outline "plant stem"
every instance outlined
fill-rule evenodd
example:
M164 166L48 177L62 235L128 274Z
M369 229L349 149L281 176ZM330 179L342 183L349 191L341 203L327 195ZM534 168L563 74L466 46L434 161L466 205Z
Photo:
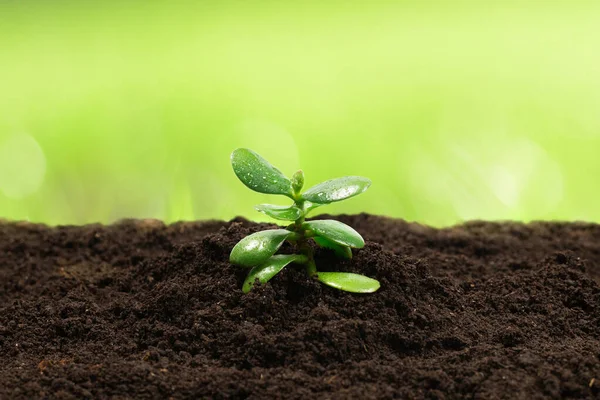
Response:
M294 222L294 230L299 236L296 243L301 254L307 257L307 261L305 263L307 269L307 273L312 277L316 275L317 272L316 267L314 260L314 253L308 242L306 232L303 226L305 219L306 215L305 204L304 200L296 200L295 203L298 208L302 211L301 217Z
M297 200L296 199L295 204L301 211L301 215L299 219L298 219L294 222L295 224L296 232L301 233L300 231L303 231L302 226L304 224L306 215L305 207L305 203L304 200Z

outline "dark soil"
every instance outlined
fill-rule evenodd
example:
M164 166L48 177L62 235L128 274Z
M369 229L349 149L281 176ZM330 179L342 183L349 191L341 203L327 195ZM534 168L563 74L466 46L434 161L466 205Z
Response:
M113 225L51 228L27 223L0 223L0 398L251 398L255 399L370 398L475 398L479 399L600 398L600 225L578 223L535 223L529 224L476 222L441 230L368 215L338 217L362 233L368 244L350 261L338 261L327 250L317 253L320 269L358 272L381 280L381 291L370 295L356 295L335 290L308 279L304 273L291 267L267 284L244 296L240 290L246 271L229 265L227 255L239 238L270 225L252 223L240 218L230 222L183 223L167 226L155 221L126 221Z

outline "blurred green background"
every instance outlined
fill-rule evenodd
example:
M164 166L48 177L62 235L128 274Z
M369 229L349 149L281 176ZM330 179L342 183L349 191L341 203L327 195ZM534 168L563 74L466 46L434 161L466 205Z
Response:
M302 167L309 185L341 175L365 175L374 181L372 188L360 197L321 209L333 213L369 212L441 226L468 219L552 219L600 221L600 1L398 1L394 2L334 1L289 2L279 1L160 1L0 1L0 217L54 224L78 224L132 217L167 220L246 217L262 219L251 207L259 202L285 203L285 199L250 192L236 179L229 164L229 153L236 147L251 147L288 174Z

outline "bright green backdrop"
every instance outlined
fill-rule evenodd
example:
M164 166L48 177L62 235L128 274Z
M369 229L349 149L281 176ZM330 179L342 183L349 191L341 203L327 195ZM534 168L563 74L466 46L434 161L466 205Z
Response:
M166 220L246 217L261 218L251 207L259 202L284 200L252 193L237 181L229 166L229 153L238 146L252 147L288 174L303 167L309 185L344 174L364 175L373 179L372 189L357 198L322 209L334 213L364 211L444 226L465 219L578 219L600 221L600 1L398 1L385 3L361 1L180 1L176 2L120 1L0 1L0 217L58 224L113 221L125 217L152 217Z

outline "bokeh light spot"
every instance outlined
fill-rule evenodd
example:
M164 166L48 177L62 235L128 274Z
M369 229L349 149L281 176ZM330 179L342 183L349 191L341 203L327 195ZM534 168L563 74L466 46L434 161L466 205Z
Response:
M505 205L509 207L513 207L517 205L520 197L520 191L518 181L518 177L514 176L509 170L502 165L495 165L490 170L490 185L491 189L498 199Z
M9 137L5 140L0 142L0 190L7 197L13 199L21 199L38 191L43 182L46 170L46 158L42 149L38 143L31 135L25 134L17 134Z
M434 158L423 149L413 162L410 182L413 196L417 199L428 199L415 202L413 206L421 214L438 218L452 214L458 220L481 219L544 219L558 207L564 196L564 178L559 164L546 150L531 140L497 135L481 136L481 140L452 141L443 145L444 151L436 152Z

